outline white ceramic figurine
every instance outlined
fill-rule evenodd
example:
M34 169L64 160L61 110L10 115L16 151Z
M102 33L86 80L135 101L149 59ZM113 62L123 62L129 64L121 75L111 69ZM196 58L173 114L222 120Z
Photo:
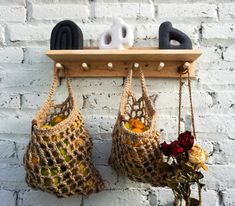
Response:
M129 25L125 23L123 19L118 17L114 17L113 19L113 23L110 29L101 34L101 36L99 40L99 48L102 49L126 49L131 48L134 42L134 34L132 29Z

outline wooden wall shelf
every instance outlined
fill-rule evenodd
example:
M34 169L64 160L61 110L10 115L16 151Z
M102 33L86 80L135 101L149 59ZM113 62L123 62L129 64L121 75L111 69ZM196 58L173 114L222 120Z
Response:
M142 68L146 77L173 78L179 78L178 68L184 66L186 61L189 71L191 78L195 77L195 61L202 53L202 51L197 49L195 50L162 50L155 48L134 48L127 50L103 50L95 49L73 50L49 50L46 54L56 63L60 63L66 70L67 74L71 77L125 77L127 74L129 68L133 67L137 68L139 65ZM60 77L64 77L64 70L60 70ZM137 73L134 69L133 75L136 77Z

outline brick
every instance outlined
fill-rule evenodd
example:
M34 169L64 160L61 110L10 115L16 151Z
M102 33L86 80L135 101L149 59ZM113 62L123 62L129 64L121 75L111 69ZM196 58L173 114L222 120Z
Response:
M0 62L3 63L21 63L23 59L23 50L21 48L13 47L2 47L4 48L0 48Z
M224 4L219 4L219 10L220 20L229 21L234 21L235 17L234 11L235 9L235 3L228 3Z
M232 23L225 23L221 24L217 23L210 23L206 24L203 24L203 31L202 35L203 39L228 39L226 40L230 39L234 39L235 35L235 31L234 24Z
M222 107L228 109L233 109L235 104L235 93L233 92L228 92L230 91L226 92L226 91L224 92L220 91L222 92L218 92L216 98L219 104L218 103L217 107Z
M52 60L48 59L50 58L45 55L45 52L50 49L47 47L34 47L30 48L26 48L25 51L25 56L24 63L30 64L41 63L45 63L52 62Z
M109 166L107 165L98 165L96 164L95 166L98 171L99 171L101 175L105 185L105 189L107 190L112 189L117 189L118 179L117 172ZM109 156L110 155L106 154L107 155ZM95 150L94 148L93 151Z
M158 11L158 17L161 19L175 20L174 21L178 20L186 22L189 22L193 20L197 20L199 21L204 20L211 21L215 21L217 20L216 5L212 4L205 4L201 3L193 4L177 4L171 3L173 4L159 4L157 5Z
M6 45L5 44L5 29L1 24L0 26L0 46Z
M174 198L172 191L170 189L156 188L151 188L148 197L150 205L161 205L161 206L165 205L169 205L173 204ZM218 195L216 191L210 190L202 190L202 204L208 206L219 206ZM192 191L192 197L198 198L197 191L193 190Z
M176 128L177 124L178 121L176 116L165 115L161 114L162 115L158 115L157 126L159 129L160 130L166 131L167 132L172 133L176 132Z
M1 189L0 190L0 198L1 200L0 205L3 206L10 206L15 205L16 198L14 192Z
M235 124L235 119L234 117L230 115L217 114L215 115L200 115L200 116L195 118L197 123L197 129L198 131L209 132L207 133L212 132L225 133L234 132L234 128L235 127L231 126ZM223 124L220 123L223 122Z
M152 187L150 191L148 197L149 195L149 201L150 205L159 205L163 206L164 205L173 204L174 198L172 191L169 189L167 189L163 188L165 189L154 188Z
M213 46L209 47L200 47L201 50L202 48L203 54L204 55L201 55L199 60L199 64L203 66L201 67L205 67L205 63L217 62L222 60L222 50L220 49L216 46Z
M1 70L0 69L1 79L1 84L2 88L4 88L7 93L8 88L9 89L9 93L19 93L39 91L42 93L48 90L51 82L52 76L52 69L47 69L49 68L53 68L51 64L37 64L33 65L19 64L5 64L0 66Z
M231 45L233 46L228 47L224 53L223 52L224 60L227 61L235 61L235 45Z
M228 140L230 141L223 141L219 142L219 147L220 145L219 149L220 149L219 151L224 154L222 154L220 155L224 162L221 163L224 164L225 164L225 160L226 161L229 163L234 165L235 163L234 156L234 152L235 142L232 140Z
M32 19L41 20L55 20L74 19L87 19L89 16L89 12L88 7L87 5L75 4L32 4Z
M147 4L141 3L140 6L140 17L146 18L149 19L154 19L155 15L155 11L154 6L152 3Z
M22 144L22 142L18 142L14 143L16 144L17 154L17 158L18 156L16 163L17 164L23 165L23 158L25 153L26 147L29 141L30 136L29 134L26 139L25 137L26 137L24 134L24 139Z
M154 24L141 24L136 26L136 38L143 39L152 39L150 38L156 39L158 36L158 25Z
M80 24L79 26L81 29L83 33L83 36L84 40L95 40L93 41L97 42L100 35L106 30L110 27L110 23L109 25L105 25L93 24L85 23L87 24Z
M179 97L178 93L160 92L158 92L157 95L155 107L159 109L166 108L178 108L178 105ZM194 101L193 102L194 104L192 105L196 108L207 108L211 106L213 104L211 96L206 92L196 92L198 91L194 92L192 96ZM186 86L184 86L182 98L182 104L184 108L185 112L189 107L190 106L189 101L188 92ZM150 90L149 94L151 94L153 92ZM198 100L200 101L195 101Z
M105 141L101 142L95 142L93 148L94 148L93 151L93 159L96 165L108 165L108 161L110 154L112 143L111 141Z
M36 25L38 26L30 25L26 25L13 24L9 24L8 27L10 38L11 41L48 41L50 38L51 32L54 25L49 26L47 25Z
M12 5L21 5L25 6L25 0L15 0L11 2L10 3ZM9 6L9 1L10 0L1 0L1 5L5 5Z
M120 3L122 4L114 3L96 3L94 6L94 16L99 18L103 18L107 17L112 18L110 17L116 16L128 18L133 18L135 19L139 13L139 4L137 3Z
M222 192L223 197L223 201L224 205L228 206L232 206L235 205L235 190L233 189L226 189L226 190Z
M0 161L4 160L2 159L14 158L15 154L15 147L13 142L9 141L0 140L0 152L1 150L0 157Z
M24 7L22 6L11 6L7 5L9 6L0 6L0 21L3 22L24 22L26 17L26 11Z
M25 108L38 109L42 106L45 101L46 101L48 94L42 94L38 93L36 94L32 93L34 94L23 94L22 97L22 108Z
M25 171L23 166L15 165L0 164L0 183L2 188L9 189L19 190L20 189L27 188L27 186L25 182Z
M136 38L143 39L159 39L159 32L158 34L160 24L151 23L147 24L147 23L145 24L140 24L136 25ZM174 27L184 32L191 38L193 42L196 42L199 37L198 27L194 25L186 24L179 24L175 23L177 24L173 24ZM159 41L155 40L155 47L157 46L158 42Z
M13 111L9 112L1 112L0 115L0 125L5 125L5 126L0 128L0 133L19 134L29 134L31 129L31 121L33 118L34 113L30 112L18 112Z
M42 205L59 206L68 205L68 204L72 206L80 205L82 204L82 200L81 196L74 196L69 198L58 198L55 196L51 194L44 192L32 190L28 190L30 191L21 191L19 194L19 206L32 205Z
M0 93L0 108L19 108L20 106L20 96L17 94L16 94Z
M200 85L204 87L204 89L211 90L233 90L233 85L235 85L235 75L233 71L231 70L224 70L221 69L217 70L212 71L214 72L209 72L212 70L198 70L197 75ZM207 80L211 79L210 80L210 81Z
M234 189L235 178L234 177L233 172L235 168L234 169L234 165L208 165L209 167L209 171L206 173L204 173L205 178L206 188L212 189L215 190L223 190L227 188L232 189Z
M120 206L118 205L127 206L131 205L136 206L147 206L148 204L147 198L146 196L146 192L137 190L130 190L120 191L116 190L116 191L111 190L109 191L103 191L98 194L93 194L84 198L84 203L83 201L84 206L100 206L107 205Z

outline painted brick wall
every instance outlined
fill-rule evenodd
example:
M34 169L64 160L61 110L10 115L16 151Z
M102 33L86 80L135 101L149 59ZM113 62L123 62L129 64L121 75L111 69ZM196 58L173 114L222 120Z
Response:
M106 190L88 197L72 197L68 199L58 199L51 195L29 189L24 180L25 173L22 164L22 159L25 147L29 139L30 123L36 111L45 99L52 75L52 63L44 54L49 47L50 32L54 25L61 20L70 19L76 22L83 30L85 42L85 46L97 46L97 37L109 26L113 15L122 17L133 26L135 33L135 46L158 46L158 28L161 22L168 20L172 21L175 26L188 34L192 40L195 48L199 47L204 50L204 54L198 61L195 81L193 82L197 132L199 140L210 154L209 171L205 176L206 187L203 193L204 206L235 206L235 157L234 153L235 143L235 32L235 0L186 0L182 1L172 0L102 0L11 0L0 0L0 7L0 206L47 205L119 206L140 206L171 205L173 198L170 190L163 188L154 188L147 185L132 182L122 176L118 178L116 173L108 165L107 160L110 153L111 133L123 87L123 78L74 79L73 84L76 91L79 106L87 122L86 124L94 140L94 161L106 182ZM149 92L158 110L158 127L162 132L162 141L176 136L177 114L177 81L166 79L147 79ZM61 100L65 97L65 87L59 86L56 99ZM188 129L189 110L184 113L182 124ZM136 80L134 89L139 92ZM190 105L186 102L186 109Z

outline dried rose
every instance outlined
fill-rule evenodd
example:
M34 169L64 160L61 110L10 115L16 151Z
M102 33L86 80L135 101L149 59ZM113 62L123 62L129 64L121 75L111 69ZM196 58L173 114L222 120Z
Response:
M171 155L175 157L184 152L184 149L182 148L177 140L176 140L172 142L171 145Z
M205 150L204 150L197 144L196 144L188 151L189 157L189 162L193 164L197 165L197 169L198 169L202 167L203 169L207 171L208 169L206 165L204 164L208 159L208 155Z
M194 138L191 133L190 131L186 131L186 132L180 134L178 138L178 141L181 147L186 151L192 148L194 143Z
M165 156L170 156L171 154L171 144L168 144L164 141L165 142L161 143L160 148Z

